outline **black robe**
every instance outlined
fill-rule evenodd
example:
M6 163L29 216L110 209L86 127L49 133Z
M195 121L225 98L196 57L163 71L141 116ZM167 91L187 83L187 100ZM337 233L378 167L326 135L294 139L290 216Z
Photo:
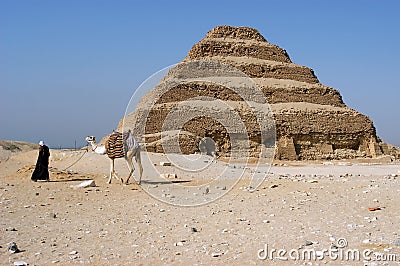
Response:
M44 180L49 181L49 173L48 169L50 152L49 153L49 148L45 145L44 145L40 147L39 152L38 158L36 164L35 170L32 174L31 180L35 181L40 180Z

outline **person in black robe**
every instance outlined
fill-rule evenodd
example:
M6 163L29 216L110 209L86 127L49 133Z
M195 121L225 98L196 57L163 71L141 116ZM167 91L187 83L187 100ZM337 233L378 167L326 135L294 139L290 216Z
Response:
M50 154L49 149L44 143L45 142L41 141L39 143L40 147L39 148L39 153L34 172L32 174L31 180L36 182L38 180L42 180L49 181L49 173L48 169L49 161Z

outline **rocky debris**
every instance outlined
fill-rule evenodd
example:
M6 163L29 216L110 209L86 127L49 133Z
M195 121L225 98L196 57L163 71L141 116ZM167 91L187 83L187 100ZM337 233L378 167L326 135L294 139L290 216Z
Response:
M253 79L261 90L270 105L276 129L276 146L275 158L283 160L323 160L361 158L376 158L384 154L400 158L400 150L381 141L376 135L376 131L371 119L345 105L339 91L320 83L312 69L293 63L285 50L269 42L255 29L246 27L218 26L213 29L189 51L183 62L198 60L218 62L230 65L240 70ZM177 105L183 102L191 102L190 111L201 113L214 113L223 120L230 121L231 109L224 110L215 105L217 100L228 102L240 115L247 129L247 136L250 140L250 157L258 157L260 148L268 142L261 143L261 132L252 110L245 109L247 105L239 94L231 89L216 83L196 81L179 82L166 92L161 92L160 84L142 98L141 103L136 110L121 121L118 128L124 127L133 129L142 128L138 126L144 118L146 131L144 138L147 151L163 153L165 147L176 147L175 143L179 143L180 149L184 154L199 152L199 143L204 136L214 139L216 151L220 156L230 156L232 145L226 126L211 117L196 117L184 123L179 133L170 132L166 134L162 127L166 118ZM146 104L151 102L154 97L162 95L149 111L148 116L143 117ZM162 82L169 78L174 79L180 65L169 72ZM243 93L250 97L254 92L249 89ZM270 135L271 141L275 141L275 136ZM261 103L258 99L254 99L254 103ZM238 134L244 133L234 130Z
M18 248L16 243L15 242L11 242L10 244L9 242L8 251L11 253L17 253L21 252L19 248Z
M178 178L177 175L178 174L173 173L169 173L167 174L160 174L160 177L166 179L174 179Z
M27 262L20 260L21 261L16 261L12 264L15 266L26 266L29 264Z
M83 182L79 184L74 186L74 188L80 188L95 187L96 185L94 180L86 180L88 181L83 181Z

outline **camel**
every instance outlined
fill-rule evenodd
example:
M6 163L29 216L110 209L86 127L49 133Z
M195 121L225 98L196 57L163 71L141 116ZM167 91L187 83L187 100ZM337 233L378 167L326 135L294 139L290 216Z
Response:
M110 168L110 174L108 182L110 185L112 177L118 178L117 174L114 168L114 160L118 158L124 158L127 164L129 170L129 174L125 183L128 184L130 178L133 173L135 168L133 164L133 157L135 157L136 162L139 167L139 180L138 184L141 185L141 180L143 169L141 162L140 147L138 143L134 138L130 130L128 132L123 134L114 131L109 137L106 142L106 145L97 146L97 145L95 136L89 136L85 139L91 146L93 151L98 154L102 155L107 154L111 161ZM124 183L123 178L120 178L122 183Z

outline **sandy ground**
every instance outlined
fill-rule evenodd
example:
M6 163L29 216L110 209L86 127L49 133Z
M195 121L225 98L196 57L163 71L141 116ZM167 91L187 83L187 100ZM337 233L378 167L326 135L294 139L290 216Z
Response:
M188 172L173 166L160 166L159 161L167 161L166 155L152 154L143 157L144 173L142 186L133 183L132 178L129 185L122 185L118 179L109 185L104 177L109 173L109 158L84 151L61 151L51 150L51 182L30 182L30 176L38 151L21 152L0 163L0 265L12 265L17 261L24 261L32 265L58 265L81 264L106 265L238 265L246 264L303 265L398 265L400 261L400 164L345 163L341 162L272 166L266 179L254 192L248 192L252 174L267 171L267 167L256 169L255 165L216 163L201 157L206 166L202 171ZM158 172L176 173L178 177L172 179L174 185L158 180ZM86 179L94 179L97 187L73 188ZM117 160L117 170L121 176L126 176L127 170L124 160ZM230 190L230 177L239 172L243 173L242 179ZM21 252L12 254L8 250L9 242L15 242ZM177 206L186 203L203 201L207 204L194 207ZM360 252L360 258L352 259L351 251ZM83 158L66 171L62 171L80 158L84 153ZM324 249L336 250L331 257ZM224 178L215 179L223 169ZM307 252L318 257L308 259ZM374 211L367 209L373 207L381 208Z

